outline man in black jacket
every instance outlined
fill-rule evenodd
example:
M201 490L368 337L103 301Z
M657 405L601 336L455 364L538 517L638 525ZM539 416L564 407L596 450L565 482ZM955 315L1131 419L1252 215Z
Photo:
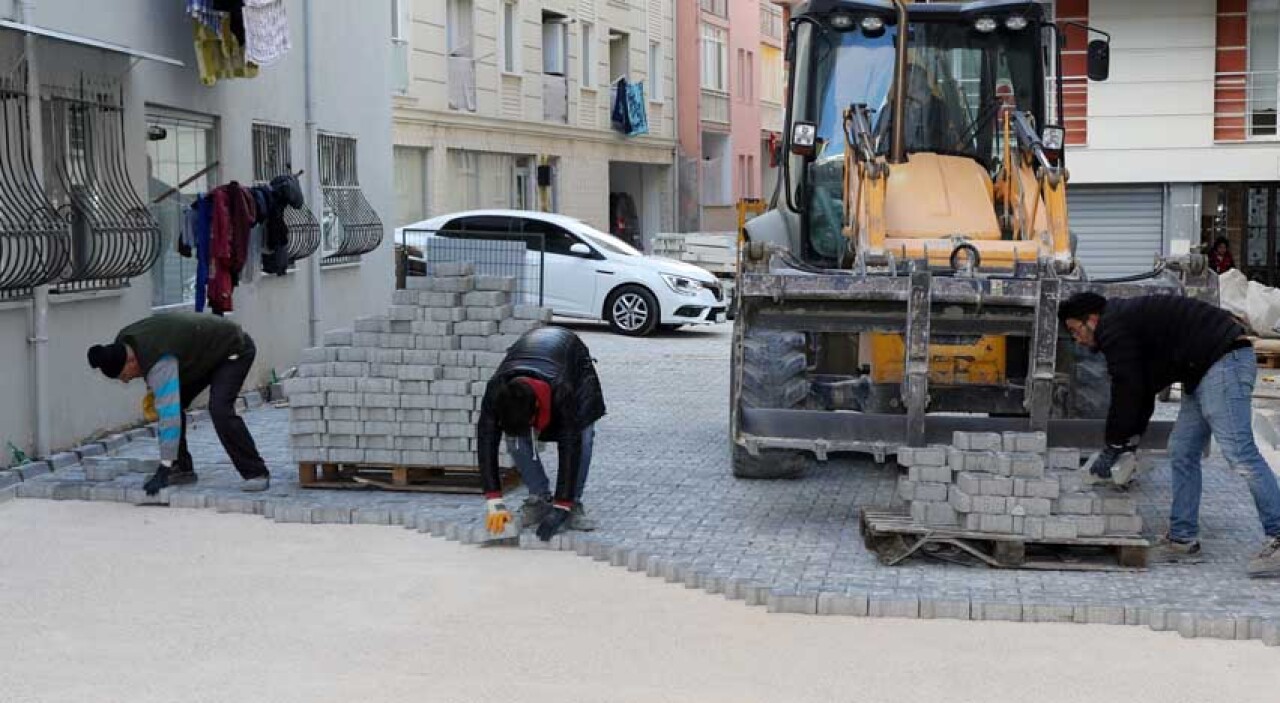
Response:
M1255 353L1242 327L1228 312L1193 298L1166 295L1110 300L1094 292L1076 294L1060 306L1059 316L1078 343L1105 355L1111 382L1111 400L1105 430L1106 445L1090 469L1098 478L1109 479L1116 461L1131 451L1148 426L1157 393L1174 383L1183 383L1180 412L1169 440L1173 496L1169 531L1161 545L1161 556L1168 559L1194 558L1199 552L1198 523L1202 486L1201 457L1211 436L1217 440L1228 463L1248 474L1248 485L1268 541L1248 567L1250 577L1280 576L1280 487L1273 472L1256 447L1252 431L1251 397L1257 374Z
M508 447L530 493L522 509L523 527L538 525L537 534L545 542L567 525L571 529L594 529L580 501L590 465L595 422L605 414L605 404L589 349L575 334L562 328L550 327L529 331L510 347L502 364L488 383L477 427L479 463L486 500L486 525L493 534L501 533L512 518L502 498L497 455L501 434L508 436ZM537 441L555 441L558 446L559 465L553 501L547 476L537 452Z

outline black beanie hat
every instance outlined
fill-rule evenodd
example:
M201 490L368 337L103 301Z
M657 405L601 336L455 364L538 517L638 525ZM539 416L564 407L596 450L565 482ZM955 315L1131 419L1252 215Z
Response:
M1064 322L1069 319L1083 320L1092 314L1103 314L1108 300L1103 296L1097 293L1086 291L1074 295L1059 306L1058 314L1060 321Z
M99 370L110 379L118 378L127 361L127 350L124 344L117 342L107 345L95 345L89 348L87 354L87 359L90 366Z

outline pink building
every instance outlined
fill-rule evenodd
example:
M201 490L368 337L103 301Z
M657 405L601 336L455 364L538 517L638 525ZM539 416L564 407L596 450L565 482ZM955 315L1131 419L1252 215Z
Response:
M791 3L778 0L689 0L677 3L678 126L679 190L677 221L681 231L732 231L736 229L736 203L743 198L768 198L777 179L769 148L782 131L784 7Z

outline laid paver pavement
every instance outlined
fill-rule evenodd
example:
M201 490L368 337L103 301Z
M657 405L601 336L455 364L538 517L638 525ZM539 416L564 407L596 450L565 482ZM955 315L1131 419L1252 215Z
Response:
M623 338L586 324L577 328L597 358L609 412L600 425L585 501L601 526L593 533L568 533L545 545L525 534L522 547L570 550L619 566L777 611L809 613L1132 624L1194 636L1260 640L1280 646L1280 582L1246 578L1244 565L1263 538L1244 479L1217 457L1206 462L1202 525L1205 562L1197 565L1153 565L1148 571L1095 573L1004 571L924 560L886 568L863 545L857 518L860 508L888 506L895 500L896 469L856 458L834 459L795 481L745 481L732 478L727 455L729 326L681 331L645 339ZM273 488L266 494L245 495L207 420L194 423L188 440L201 477L197 485L165 490L170 506L259 514L278 521L395 524L470 543L481 535L481 500L474 496L300 489L289 454L286 410L266 407L249 410L245 417L273 473ZM87 482L79 465L28 479L18 490L23 497L140 501L143 473L128 473L108 482ZM1163 533L1170 496L1167 461L1144 478L1135 493L1150 535ZM123 457L155 457L154 440L137 439L116 452Z

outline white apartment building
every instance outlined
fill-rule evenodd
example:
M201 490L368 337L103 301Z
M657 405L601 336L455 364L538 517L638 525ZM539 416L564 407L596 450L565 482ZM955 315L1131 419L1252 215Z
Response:
M440 214L475 208L509 208L551 211L573 216L642 246L652 234L672 228L675 169L674 0L397 0L394 12L393 95L396 201L394 224L400 226ZM649 133L629 137L610 126L618 80L642 84Z
M1058 19L1077 19L1111 34L1111 76L1107 82L1074 81L1065 97L1071 141L1067 164L1071 174L1071 225L1079 237L1079 254L1094 275L1122 275L1150 268L1154 253L1169 253L1185 241L1196 247L1226 236L1237 265L1251 277L1272 285L1280 284L1277 229L1280 218L1280 134L1277 130L1277 86L1280 81L1280 0L1057 0ZM1064 58L1064 73L1083 72L1083 41L1068 47L1077 58Z

